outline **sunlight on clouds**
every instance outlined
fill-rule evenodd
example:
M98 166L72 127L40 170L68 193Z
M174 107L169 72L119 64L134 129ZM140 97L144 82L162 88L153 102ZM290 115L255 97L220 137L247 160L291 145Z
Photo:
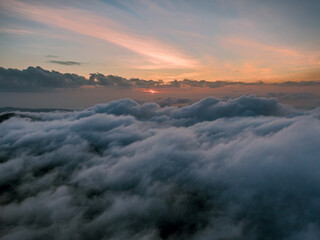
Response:
M17 1L1 2L2 8L19 14L29 19L71 31L80 34L107 41L144 56L146 60L150 62L156 69L158 64L162 67L173 68L193 68L201 65L198 61L187 56L180 52L176 47L165 44L150 37L137 35L132 33L116 30L120 25L107 18L95 15L87 11L74 8L65 8L61 9L55 8L51 8L41 5L32 5Z

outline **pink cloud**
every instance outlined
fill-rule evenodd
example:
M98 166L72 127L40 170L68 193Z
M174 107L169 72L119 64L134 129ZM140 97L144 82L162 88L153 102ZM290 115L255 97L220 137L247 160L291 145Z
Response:
M11 12L17 13L25 18L52 26L71 31L80 34L92 37L109 42L127 49L143 56L157 68L157 65L164 66L168 68L194 68L200 66L199 62L184 54L176 48L167 44L165 44L150 37L138 35L118 30L118 29L123 27L111 20L107 18L95 15L88 11L72 8L51 8L41 5L34 5L12 0L14 1L1 1L1 6L2 8Z
M225 42L229 44L236 45L237 47L241 47L248 48L261 52L267 53L276 54L280 56L289 56L293 57L301 55L296 51L292 49L283 47L274 46L257 42L246 39L236 38L227 38L229 39L224 39Z
M34 34L34 32L26 30L18 29L17 29L1 28L0 31L1 32L15 34Z

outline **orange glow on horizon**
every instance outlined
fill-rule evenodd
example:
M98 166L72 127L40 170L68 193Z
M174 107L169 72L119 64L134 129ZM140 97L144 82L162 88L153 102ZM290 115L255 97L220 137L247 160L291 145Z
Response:
M152 89L140 89L139 91L147 93L154 94L159 93L159 91Z

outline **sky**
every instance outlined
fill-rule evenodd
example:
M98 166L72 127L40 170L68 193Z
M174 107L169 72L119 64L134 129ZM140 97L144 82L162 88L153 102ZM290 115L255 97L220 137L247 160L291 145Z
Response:
M294 81L310 81L320 80L320 14L320 2L316 0L302 1L292 0L274 1L251 0L241 1L218 0L212 1L201 0L154 1L147 0L129 1L99 0L89 1L36 1L0 0L0 67L7 68L25 69L31 66L39 66L45 69L58 71L64 73L73 73L86 77L98 72L107 75L117 75L127 78L136 78L169 81L187 79L214 81L273 82Z

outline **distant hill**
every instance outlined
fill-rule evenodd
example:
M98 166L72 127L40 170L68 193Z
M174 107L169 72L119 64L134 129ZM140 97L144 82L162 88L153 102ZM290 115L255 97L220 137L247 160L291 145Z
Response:
M24 114L20 114L19 112L45 112L64 111L71 111L73 110L65 109L58 109L42 108L38 109L28 108L19 108L7 107L4 107L0 108L0 123L5 121L13 117L28 118L30 118L31 117Z

